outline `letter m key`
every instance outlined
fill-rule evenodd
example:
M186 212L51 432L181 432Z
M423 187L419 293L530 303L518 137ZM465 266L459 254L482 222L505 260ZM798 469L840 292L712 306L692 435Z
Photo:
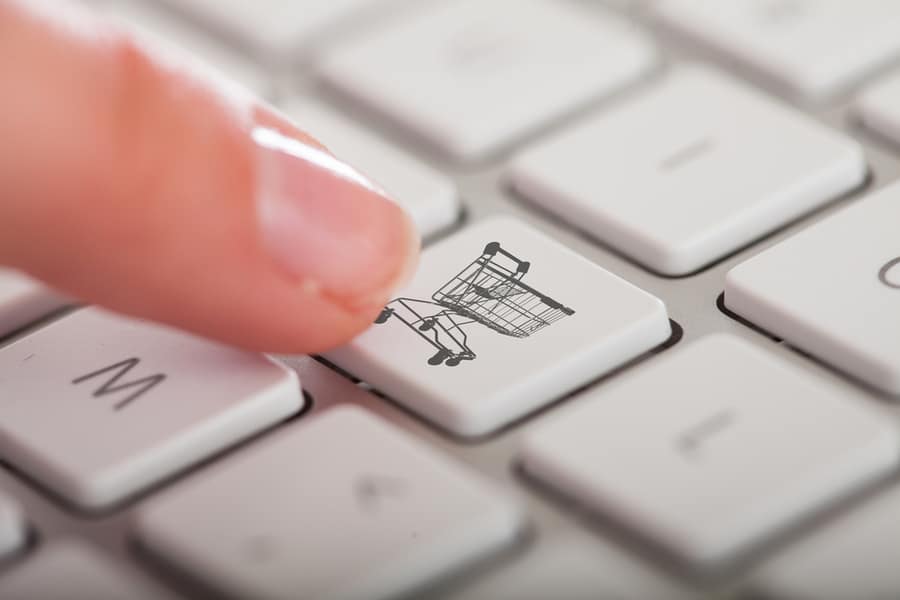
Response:
M76 385L91 379L107 374L107 378L91 395L96 398L128 390L131 392L117 402L113 408L117 411L122 409L165 379L167 375L161 374L155 374L129 381L120 381L135 367L141 362L139 358L130 358L120 362L110 365L72 380L72 384Z

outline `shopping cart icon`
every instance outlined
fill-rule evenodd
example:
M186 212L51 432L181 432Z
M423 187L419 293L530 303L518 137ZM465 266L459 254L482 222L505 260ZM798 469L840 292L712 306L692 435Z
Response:
M498 241L486 244L482 254L434 293L429 300L403 297L392 300L377 317L375 324L386 324L393 316L430 345L434 352L427 361L430 365L458 366L462 361L473 361L477 356L469 346L465 328L474 324L489 328L496 333L517 338L525 338L567 316L573 315L575 311L522 282L530 267L530 263L519 259L502 248Z

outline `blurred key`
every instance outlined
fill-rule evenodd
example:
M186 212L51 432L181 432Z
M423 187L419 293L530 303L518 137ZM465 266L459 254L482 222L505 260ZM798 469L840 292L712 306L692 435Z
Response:
M235 597L268 600L320 599L373 600L398 597L464 565L476 562L512 541L521 524L518 510L482 480L360 408L334 408L195 477L139 510L136 533L143 546L180 569Z
M793 600L885 600L900 598L900 571L897 567L897 558L900 554L900 489L894 487L822 528L772 558L753 579L755 588L764 592L766 598Z
M286 112L338 156L356 167L381 186L409 212L423 237L430 236L454 223L459 217L460 206L454 182L448 177L424 164L414 157L390 145L344 117L320 103L312 100L299 100L287 105Z
M900 184L894 184L863 199L840 212L735 267L727 274L725 284L725 303L729 309L775 335L869 384L890 394L900 395Z
M586 396L527 436L521 454L525 469L539 479L635 530L700 571L714 571L780 530L890 473L900 460L900 438L892 421L810 374L783 363L737 338L723 335L704 338Z
M295 413L302 404L296 374L262 356L233 349L160 326L116 316L89 307L0 350L0 456L69 501L85 509L104 509L183 469Z
M577 6L543 0L465 0L454 2L422 4L417 13L344 43L326 55L321 70L327 81L348 95L410 129L456 159L467 160L482 158L552 119L595 98L607 95L639 77L655 62L655 51L648 40L624 21L604 12L586 12Z
M260 96L268 96L271 91L271 85L261 68L212 37L206 32L196 29L164 8L139 0L119 0L100 5L102 12L118 21L136 29L140 33L158 43L163 43L189 53Z
M345 346L325 353L326 358L449 431L468 437L492 432L654 348L669 337L671 329L662 301L589 261L516 219L501 217L478 222L428 248L412 281L387 305L374 326Z
M0 560L22 548L27 538L27 527L20 507L17 502L0 491Z
M63 307L67 303L63 298L32 279L17 272L0 267L0 338L37 320Z
M212 29L229 35L264 58L279 60L290 60L299 51L346 19L375 7L385 0L164 0L175 8L186 11Z
M888 62L900 52L900 4L893 0L659 0L652 5L659 18L669 25L749 65L775 80L787 89L811 99L821 99L843 90L875 68Z
M524 556L514 556L509 559L511 564L499 566L461 586L460 590L431 600L685 600L699 597L691 594L683 587L602 540L580 538L573 536L558 536L554 538L548 532L538 536L536 547L530 548Z
M0 574L0 598L10 600L175 600L173 596L148 580L134 569L106 556L86 543L72 539L57 540L41 547L35 556L30 556L22 563Z
M509 173L516 188L535 202L656 271L671 276L691 273L863 182L867 172L861 145L713 70L694 66L676 70L655 87L618 107L581 122L519 155L513 162Z
M877 81L862 91L856 99L854 105L854 111L868 129L880 136L896 144L900 144L900 71L895 71L890 75Z

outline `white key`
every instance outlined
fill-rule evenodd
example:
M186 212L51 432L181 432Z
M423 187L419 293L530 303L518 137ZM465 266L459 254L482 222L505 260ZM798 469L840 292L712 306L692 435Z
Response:
M720 73L701 67L686 67L676 71L651 90L625 104L572 127L515 158L510 173L516 188L547 209L630 255L653 270L668 275L689 274L863 182L867 170L862 149L856 142L780 105Z
M887 62L900 52L900 7L894 0L721 0L658 0L654 5L659 18L671 26L717 49L763 73L790 92L817 100L842 91L872 70Z
M875 387L900 396L900 232L900 183L867 197L830 218L735 267L725 277L725 303L729 309L794 345Z
M117 317L92 308L85 309L0 350L0 456L84 510L105 508L297 412L302 402L296 374L262 356L243 352L158 326Z
M549 541L539 534L536 548L530 548L525 556L512 558L512 564L490 570L483 576L467 583L458 591L438 598L442 600L548 600L557 598L567 600L684 600L695 596L668 579L602 541L568 537L560 537Z
M420 135L455 159L480 159L548 121L592 99L613 92L639 76L654 63L655 52L647 40L629 25L606 13L585 13L578 7L542 0L464 0L456 2L429 4L414 15L339 46L334 52L327 54L320 70L332 85Z
M476 477L356 406L331 409L301 426L234 457L213 470L196 476L169 494L146 505L138 515L137 536L149 550L209 583L240 598L279 599L313 598L374 600L394 597L468 563L476 561L513 540L521 524L518 510Z
M0 338L37 320L61 308L66 304L66 300L34 280L17 272L8 269L0 268Z
M286 112L340 157L352 164L381 186L409 212L423 237L427 237L449 226L458 219L460 208L455 185L452 180L409 155L383 141L322 104L311 100L303 100L287 105Z
M880 80L863 90L856 100L854 108L857 115L868 129L896 144L900 144L900 71L895 71L891 75Z
M898 464L900 437L887 417L845 399L845 394L734 337L712 336L666 356L616 383L589 394L555 419L538 427L525 441L521 457L528 472L642 533L701 571L720 567L771 534L890 472Z
M165 0L175 7L185 10L212 28L227 33L257 53L273 59L290 60L296 52L307 49L311 42L332 30L335 26L357 14L364 14L383 4L384 0L257 0L250 2L246 0Z
M330 360L446 429L466 437L486 434L542 406L662 343L671 334L666 309L660 300L599 267L520 222L510 218L494 218L477 223L425 250L415 279L389 303L376 325L347 345L324 355Z
M85 543L70 538L51 542L39 550L36 556L28 557L23 563L0 575L0 597L9 600L159 600L169 599L174 597L132 568L105 556Z
M24 547L27 537L27 528L23 514L17 502L0 492L0 559Z
M152 44L191 54L197 59L257 94L262 96L270 94L271 83L260 68L213 38L207 33L196 29L162 8L137 0L120 0L101 5L101 12L119 22L134 29ZM183 67L184 61L176 60L176 64Z
M795 600L883 600L900 598L900 571L897 567L897 558L900 554L900 488L896 488L880 494L863 506L854 508L850 513L812 534L773 559L755 577L754 587L766 592L765 597Z

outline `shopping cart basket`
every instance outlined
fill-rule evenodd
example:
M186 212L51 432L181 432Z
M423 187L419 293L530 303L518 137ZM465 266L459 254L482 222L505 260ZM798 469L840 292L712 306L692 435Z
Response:
M432 365L458 366L463 360L473 360L477 357L469 346L464 328L472 324L480 324L500 334L518 338L525 338L563 318L574 314L574 310L539 292L522 281L531 264L519 259L502 248L497 241L486 245L482 254L439 289L427 300L403 297L392 300L382 311L375 322L383 325L393 316L424 340L435 350L427 362Z

